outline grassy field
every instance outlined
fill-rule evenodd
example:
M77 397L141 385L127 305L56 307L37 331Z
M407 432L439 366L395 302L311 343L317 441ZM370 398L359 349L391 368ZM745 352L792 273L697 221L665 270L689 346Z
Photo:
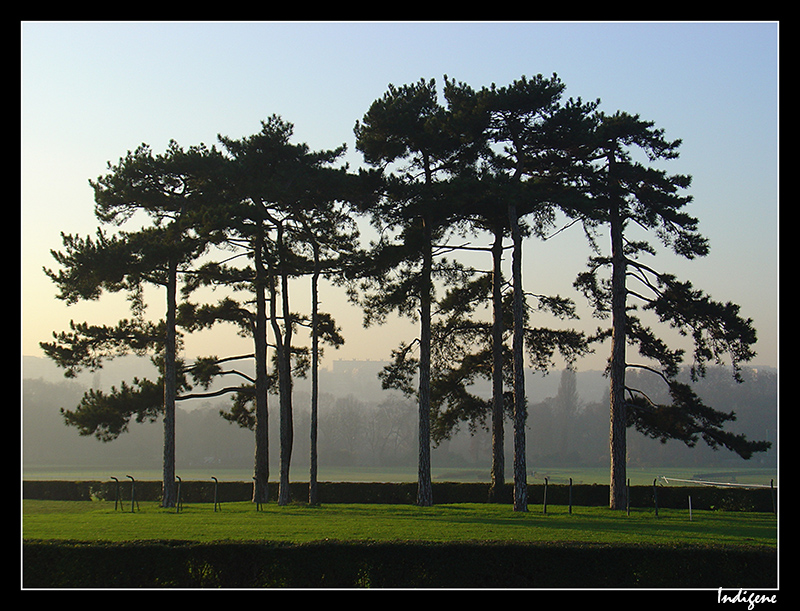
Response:
M325 505L314 507L298 504L280 507L273 503L262 506L259 512L251 502L226 503L216 512L212 504L188 504L181 512L162 508L155 502L141 503L134 513L128 504L118 511L109 501L82 502L26 500L22 503L22 533L25 540L123 541L170 540L203 542L220 541L274 541L300 543L329 540L352 541L414 541L437 542L491 541L522 542L566 542L624 544L777 547L777 517L772 514L736 512L693 511L661 509L658 516L651 510L612 511L605 508L574 507L571 515L566 506L548 506L546 515L540 507L531 507L527 513L514 512L509 505L477 504L439 505L425 508L409 505Z

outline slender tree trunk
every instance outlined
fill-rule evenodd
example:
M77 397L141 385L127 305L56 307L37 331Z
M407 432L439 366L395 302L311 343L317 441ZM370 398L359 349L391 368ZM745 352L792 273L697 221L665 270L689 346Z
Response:
M625 401L626 337L626 264L623 251L622 226L618 204L614 202L611 209L612 276L612 340L610 372L610 509L623 509L626 504L626 435L627 421Z
M522 239L516 205L511 203L508 210L513 243L512 275L513 285L513 312L514 322L512 346L513 353L514 401L514 511L527 511L526 428L527 416L524 374L523 298L522 277Z
M254 480L253 503L266 503L268 498L269 457L268 446L268 400L267 377L267 322L265 286L266 278L262 257L263 239L263 233L261 229L256 240L254 260L255 264L256 318L254 327L255 361L256 376L255 389L256 394L255 401L256 410L255 433Z
M419 431L418 440L419 448L417 505L422 506L433 506L431 474L430 441L430 388L431 346L432 252L432 231L429 220L425 218L423 227L424 235L424 245L421 294L420 337L419 406Z
M319 383L318 379L319 357L318 282L319 278L319 249L315 240L313 244L314 256L314 271L312 277L312 379L311 395L310 458L309 505L318 505L318 497L317 474L318 468L317 441L318 413L318 401Z
M505 484L504 465L504 408L503 385L503 344L502 283L501 275L503 230L501 223L495 227L495 240L492 248L493 266L492 302L493 306L492 349L492 455L491 482L489 494L489 502L498 502L500 492Z
M278 505L285 505L290 502L289 475L293 435L291 416L291 405L287 397L291 392L290 373L286 362L285 345L282 339L282 334L278 328L277 318L274 310L276 297L273 289L272 302L272 314L273 326L276 336L277 366L279 393L280 439L280 473L278 499Z
M170 257L166 290L167 309L164 366L164 427L163 462L162 507L174 507L176 503L175 458L175 419L176 385L176 324L177 262Z
M291 360L292 326L288 292L288 276L285 269L285 263L282 256L281 285L282 308L284 321L282 357L282 378L280 382L281 420L281 479L279 494L280 505L289 504L290 498L290 468L293 445L292 380L291 373ZM283 240L282 236L278 239Z
M290 501L290 486L289 475L293 438L293 431L291 407L291 395L292 391L290 363L291 355L291 324L288 303L288 281L283 269L283 263L281 259L279 273L282 284L281 288L284 325L282 332L277 315L277 292L274 281L270 283L270 319L275 337L279 395L280 437L280 466L278 500L278 505L287 505ZM280 251L282 247L283 234L282 227L278 223L276 240Z

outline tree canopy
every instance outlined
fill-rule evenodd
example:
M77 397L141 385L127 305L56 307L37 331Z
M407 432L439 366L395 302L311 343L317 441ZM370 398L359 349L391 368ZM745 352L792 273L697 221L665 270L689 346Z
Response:
M132 316L112 326L75 323L41 346L70 375L125 353L150 354L161 373L157 381L134 379L108 394L91 389L75 410L62 410L67 424L106 441L119 436L132 420L165 419L164 504L174 503L174 405L223 376L236 374L243 383L213 392L234 397L225 418L255 431L254 501L267 499L267 395L279 396L281 457L279 503L288 504L293 434L292 378L312 371L310 501L315 504L318 371L323 342L337 348L345 341L332 313L319 310L319 282L345 285L352 301L363 309L365 325L380 323L394 313L418 322L418 334L391 351L391 363L381 374L384 386L402 390L418 402L418 505L432 505L430 447L449 436L461 422L477 428L490 420L495 446L492 485L504 485L503 420L514 422L514 510L527 511L526 428L537 424L528 422L524 369L550 370L558 356L571 368L588 352L608 339L611 417L611 507L619 507L625 472L625 435L631 427L650 437L726 448L745 458L770 446L724 429L736 416L704 405L687 383L678 381L687 347L670 347L650 322L666 325L691 341L691 379L703 377L708 363L729 362L738 381L742 364L754 358L755 329L736 304L720 302L646 260L661 246L686 259L705 256L710 249L695 217L688 213L690 176L669 174L655 164L677 158L680 143L635 114L601 112L599 101L563 100L566 85L554 74L476 89L445 76L441 94L434 79L388 88L354 125L355 145L370 169L354 172L340 162L346 147L317 151L293 142L293 125L273 114L256 134L241 138L218 136L219 147L193 146L185 150L173 141L160 156L143 143L91 183L99 227L93 236L62 235L63 250L52 252L60 270L45 270L65 303L100 299L105 292L126 293ZM543 238L561 218L583 228L591 254L586 271L577 276L573 287L587 298L597 318L611 322L591 335L551 323L578 317L571 297L541 294L535 273L523 278L522 258L524 241ZM199 355L190 363L181 355L182 335L229 322L254 342L251 355ZM671 403L657 403L643 390L626 383L625 370L651 371L666 383ZM158 286L166 292L163 316L145 317L144 285ZM310 280L311 301L297 309L291 288ZM207 285L223 292L215 303L195 303L196 290ZM478 378L492 379L492 397L480 398L471 389ZM369 219L378 238L362 245L361 218ZM485 253L486 265L464 264L459 252ZM229 362L252 360L254 373L229 368ZM637 346L641 362L630 361L625 347ZM297 335L307 327L311 347L302 346ZM530 263L526 269L544 269L548 260ZM510 274L504 273L506 251L510 255Z

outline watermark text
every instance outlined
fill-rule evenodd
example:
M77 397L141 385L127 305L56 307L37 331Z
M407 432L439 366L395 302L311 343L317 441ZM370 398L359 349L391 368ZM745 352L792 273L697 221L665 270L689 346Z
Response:
M742 603L747 604L748 611L753 611L756 605L760 604L769 603L773 604L777 603L777 594L762 594L750 592L740 589L733 595L724 594L722 588L718 588L718 603Z

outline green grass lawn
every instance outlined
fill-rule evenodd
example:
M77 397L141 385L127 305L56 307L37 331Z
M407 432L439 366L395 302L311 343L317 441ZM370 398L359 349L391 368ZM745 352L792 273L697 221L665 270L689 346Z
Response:
M22 504L22 539L93 541L118 541L173 540L202 542L221 541L275 541L297 543L327 540L354 541L416 541L439 542L489 541L726 546L756 546L777 547L777 518L774 514L738 512L694 511L690 517L687 510L661 509L657 517L653 510L614 511L596 507L573 507L572 515L566 506L548 506L546 515L540 506L531 506L526 513L514 512L510 505L480 504L437 505L425 508L412 505L346 504L311 507L301 504L280 507L273 503L262 506L259 512L251 502L224 503L218 512L211 503L187 504L181 512L162 508L156 502L142 502L134 513L128 504L115 511L114 503L106 501L83 502L26 500Z

